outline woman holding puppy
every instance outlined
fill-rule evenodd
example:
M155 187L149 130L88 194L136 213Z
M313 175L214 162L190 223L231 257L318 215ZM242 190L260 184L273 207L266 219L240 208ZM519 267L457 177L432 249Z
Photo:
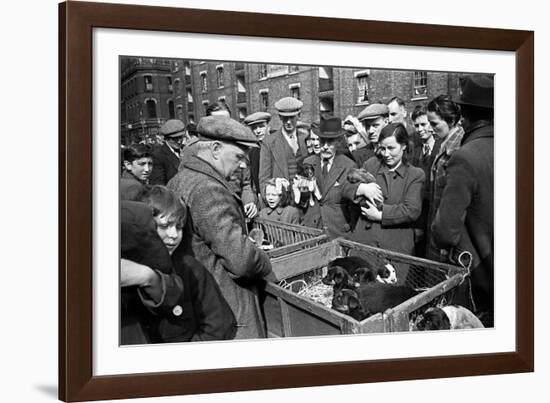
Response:
M367 199L366 206L361 207L361 215L354 229L351 239L364 244L407 254L412 254L414 250L414 238L413 225L421 212L422 202L421 195L422 185L425 179L425 175L422 169L409 165L404 156L409 143L409 137L406 129L401 123L391 123L382 129L379 138L379 157L373 157L364 163L363 169L373 175L377 184L381 187L384 199L381 209ZM405 282L407 268L397 268L398 282Z

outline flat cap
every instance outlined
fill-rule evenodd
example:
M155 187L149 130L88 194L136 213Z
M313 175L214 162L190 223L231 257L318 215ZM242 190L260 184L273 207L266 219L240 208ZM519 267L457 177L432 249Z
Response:
M369 105L362 111L361 111L357 117L359 121L375 119L384 116L389 115L389 110L386 104L373 103Z
M200 138L211 140L218 140L237 143L249 147L259 147L257 138L248 127L231 118L223 116L207 116L200 119L197 129Z
M274 106L278 112L279 115L286 116L294 116L300 113L301 109L303 105L302 101L299 100L293 97L285 97L276 102Z
M244 119L244 123L247 125L251 125L262 122L269 122L271 118L270 114L266 112L256 112L249 115Z
M184 123L180 120L176 119L170 119L163 124L160 129L160 133L164 136L173 138L176 137L180 137L185 135L185 127Z

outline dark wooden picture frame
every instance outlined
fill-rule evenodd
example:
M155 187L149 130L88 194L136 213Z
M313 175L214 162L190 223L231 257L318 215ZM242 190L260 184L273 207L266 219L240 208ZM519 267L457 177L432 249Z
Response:
M403 380L525 372L534 371L534 181L534 104L534 32L528 31L461 27L264 14L96 3L67 2L59 5L59 398L65 401L75 401L238 391ZM93 376L92 327L92 263L93 259L92 150L92 33L94 28L111 28L285 38L512 51L516 56L516 161L517 167L516 190L516 351L500 353L344 362L321 364L288 365L109 376Z

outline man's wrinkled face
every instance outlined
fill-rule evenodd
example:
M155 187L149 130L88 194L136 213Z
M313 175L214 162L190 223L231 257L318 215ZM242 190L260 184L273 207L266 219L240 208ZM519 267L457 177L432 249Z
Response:
M384 117L377 117L379 118L368 120L363 120L363 124L367 133L370 142L374 143L378 143L378 139L381 131L388 123L388 118Z
M320 155L323 160L329 160L335 156L336 152L336 147L339 140L338 138L332 139L325 138L321 138L320 141L320 145L321 147L320 151Z
M220 174L227 179L240 167L246 167L248 160L247 154L248 150L244 147L242 148L235 144L231 143L219 142L220 146L218 153L219 162L219 166L221 170Z

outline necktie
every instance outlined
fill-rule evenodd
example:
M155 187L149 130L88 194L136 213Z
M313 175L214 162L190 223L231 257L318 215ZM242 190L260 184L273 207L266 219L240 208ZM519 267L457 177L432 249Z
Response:
M328 175L328 162L324 162L323 165L322 170L322 174L323 178L326 178Z
M289 134L290 144L291 147L294 153L295 155L298 149L298 146L296 136L293 134Z

